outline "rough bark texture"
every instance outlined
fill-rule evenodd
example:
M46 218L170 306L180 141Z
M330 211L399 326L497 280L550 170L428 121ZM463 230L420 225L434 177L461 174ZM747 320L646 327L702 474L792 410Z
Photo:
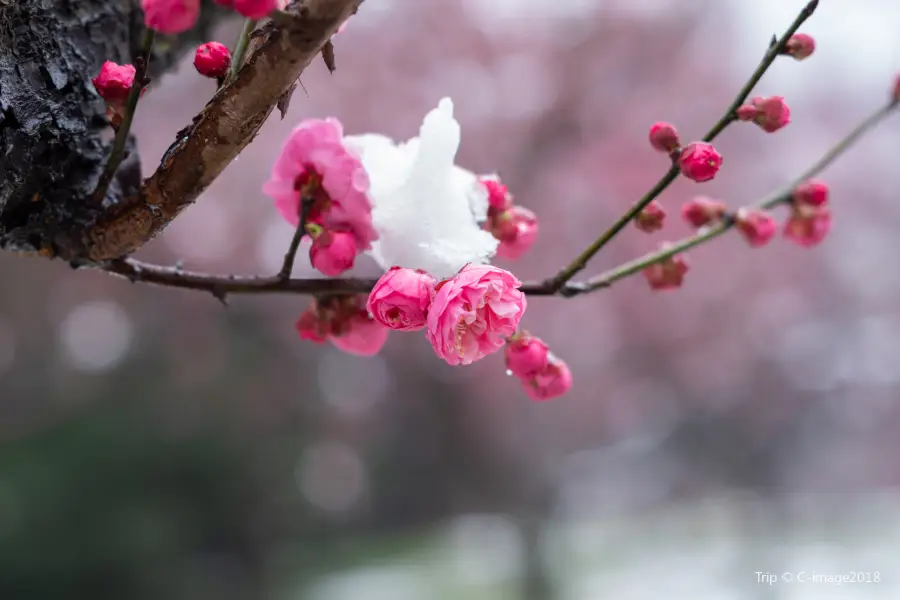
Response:
M101 206L88 200L105 165L112 135L105 121L105 107L90 81L105 60L130 63L140 43L141 15L137 1L79 0L0 0L0 162L0 248L45 254L76 262L87 262L123 256L140 247L190 204L252 139L282 94L291 86L345 18L354 12L362 0L306 0L297 3L295 19L269 27L256 41L238 78L216 95L189 127L182 131L154 176L141 184L139 159L131 139L128 152ZM199 26L187 35L159 40L151 62L151 75L160 73L207 33L214 21L225 13L206 1Z

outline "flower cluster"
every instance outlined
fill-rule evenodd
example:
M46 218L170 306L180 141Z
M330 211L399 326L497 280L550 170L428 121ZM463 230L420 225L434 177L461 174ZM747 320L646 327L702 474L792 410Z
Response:
M514 204L513 197L497 177L482 177L480 181L487 191L488 197L487 221L484 227L500 242L497 251L497 256L512 260L518 259L528 251L536 240L538 232L538 221L536 215L528 209Z
M568 392L572 384L572 376L568 365L550 352L548 347L541 339L532 336L527 332L520 332L509 338L505 350L505 360L508 374L516 376L521 382L525 391L533 400L542 401L549 400L563 395Z
M263 187L265 193L275 199L276 208L291 225L298 227L303 216L305 231L313 241L309 253L312 266L327 276L337 276L353 267L357 254L371 249L373 242L379 238L372 221L372 201L369 193L370 181L358 155L345 144L341 123L334 119L311 119L303 122L291 133L273 167L270 178Z

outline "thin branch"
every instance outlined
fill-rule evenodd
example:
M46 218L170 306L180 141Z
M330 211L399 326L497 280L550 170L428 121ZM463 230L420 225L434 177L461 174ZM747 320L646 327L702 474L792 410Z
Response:
M251 19L245 19L240 33L236 41L232 55L232 60L229 72L229 78L234 78L237 74L242 66L244 57L249 44L250 37L258 22L257 20Z
M185 208L193 202L239 154L256 135L282 96L296 81L344 21L355 13L362 0L305 0L277 23L268 22L253 32L243 65L234 77L224 84L191 124L180 132L153 175L144 182L139 193L129 198L98 220L84 236L82 255L71 257L98 262L113 260L129 255L155 236Z
M704 229L696 234L683 239L662 250L653 252L617 267L581 283L572 283L560 293L565 296L578 295L609 287L615 282L641 271L651 265L709 241L725 233L735 225L732 218L718 224ZM769 210L780 204L790 202L793 191L799 184L815 176L829 166L856 142L897 108L897 103L891 103L879 109L866 118L801 175L786 186L770 194L751 206L755 209Z
M134 59L135 67L135 74L133 83L126 101L125 111L116 131L113 146L106 166L98 181L97 186L92 196L92 200L96 204L102 203L111 182L124 157L125 147L139 99L147 83L147 76L155 33L152 29L147 28L144 30L140 54Z
M311 210L314 199L309 196L305 196L301 199L299 211L299 220L287 252L286 252L283 263L278 275L278 279L285 280L289 279L293 271L296 255L302 239L306 232L306 226L309 214Z
M567 266L562 269L546 283L554 289L559 290L579 272L585 268L590 260L617 235L648 205L657 197L677 178L679 171L677 164L673 164L661 179L637 202L605 232ZM782 51L790 38L814 12L818 5L818 0L810 0L787 30L775 43L770 45L763 58L755 70L719 120L702 139L706 142L711 142L729 125L736 120L736 111L745 101L755 86Z

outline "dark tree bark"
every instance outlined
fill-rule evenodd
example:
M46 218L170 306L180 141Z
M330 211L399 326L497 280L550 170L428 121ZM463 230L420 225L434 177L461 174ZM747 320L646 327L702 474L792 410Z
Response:
M128 154L112 183L103 206L92 206L88 200L104 167L111 143L111 132L105 120L105 105L90 82L105 60L128 64L138 52L142 17L137 0L112 1L108 0L0 0L0 183L0 248L21 251L41 251L45 254L75 256L73 249L58 248L76 232L89 229L103 212L139 190L141 184L140 161L129 138ZM216 20L226 13L207 1L197 27L185 35L160 40L151 60L150 76L157 76L173 65L183 52L205 37Z
M78 264L102 262L128 255L148 241L197 198L253 138L281 98L289 94L304 68L318 55L342 22L355 12L363 0L293 0L279 18L262 26L256 33L240 72L217 92L198 116L180 133L153 176L143 181L133 139L102 203L90 199L106 163L112 136L105 119L105 106L90 82L104 61L132 62L141 40L142 16L137 0L25 0L0 2L0 179L0 248L62 258ZM151 61L151 77L171 66L184 49L192 48L222 13L209 0L204 3L201 20L192 32L175 38L160 38Z

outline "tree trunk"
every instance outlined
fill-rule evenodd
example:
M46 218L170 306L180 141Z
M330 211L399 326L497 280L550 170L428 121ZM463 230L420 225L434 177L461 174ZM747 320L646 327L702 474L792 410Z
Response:
M0 248L19 251L38 251L51 255L73 256L59 245L89 229L98 218L128 196L136 194L141 184L140 162L133 139L129 139L127 156L111 184L103 205L92 205L89 200L109 155L112 133L105 119L105 103L97 94L91 82L105 60L128 64L139 51L142 15L137 1L83 0L0 0L0 193ZM174 64L183 51L205 38L215 20L225 13L209 1L204 6L198 26L183 36L162 39L151 60L151 76L157 76Z

